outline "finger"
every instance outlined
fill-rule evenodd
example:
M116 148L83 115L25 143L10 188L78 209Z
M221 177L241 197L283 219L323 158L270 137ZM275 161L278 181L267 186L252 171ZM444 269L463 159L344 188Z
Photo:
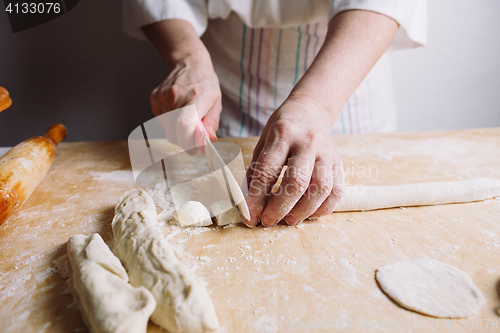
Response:
M270 196L261 217L261 221L264 226L272 226L276 224L289 213L308 188L311 178L314 166L315 156L314 151L305 145L301 145L295 150L287 161L288 167L282 180L279 190Z
M260 219L261 214L265 207L267 199L279 175L288 155L289 147L288 141L281 138L275 137L266 142L259 155L258 159L252 166L252 175L248 193L246 197L246 201L249 209L251 218L249 222L244 219L245 225L252 227L256 226Z
M337 161L333 168L333 185L331 193L328 197L323 203L308 219L316 219L322 216L330 214L335 210L343 196L346 190L343 170L342 161Z
M217 140L217 137L216 132L219 126L220 115L222 107L221 108L221 103L220 98L216 100L214 104L211 108L203 118L202 120L209 135L209 138L212 142Z
M253 173L255 169L255 166L265 143L265 139L263 139L267 136L261 135L261 137L258 142L255 148L254 149L252 159L246 173L247 182L248 186L250 186L252 179Z
M331 193L333 186L333 181L332 162L328 162L319 156L316 160L312 174L311 181L308 188L304 194L289 213L285 216L285 222L290 225L295 225L301 222L317 211L317 210Z

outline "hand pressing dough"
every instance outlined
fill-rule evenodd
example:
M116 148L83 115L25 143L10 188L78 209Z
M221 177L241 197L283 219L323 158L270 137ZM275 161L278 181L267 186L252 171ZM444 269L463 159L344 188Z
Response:
M205 206L201 203L197 201L187 201L179 210L174 212L173 215L179 226L183 227L206 226L211 225L212 223L211 217L209 212Z
M462 271L449 265L430 259L418 259L410 261L388 263L376 271L376 278L384 292L404 308L435 317L446 318L465 318L478 312L485 302L483 295L473 283L469 275Z
M146 332L149 319L155 308L156 302L152 294L144 287L133 288L128 282L128 275L118 259L110 250L99 235L96 233L91 236L79 235L72 236L68 242L68 256L70 260L73 272L73 283L76 294L76 298L81 310L83 319L90 331L94 333L106 332L125 333L135 333Z
M229 224L234 224L241 223L242 219L241 214L238 208L232 205L232 203L228 200L221 200L223 201L218 201L209 206L209 210L210 214L215 218L217 225L221 226Z
M435 205L453 203L460 203L478 201L489 199L500 196L500 180L491 178L474 178L460 181L438 182L418 183L414 184L387 186L349 186L344 196L335 211L337 212L352 211L363 211L396 207L412 206Z
M157 302L157 307L150 319L154 322L171 333L191 332L189 333L210 332L218 329L219 325L215 310L210 297L202 281L184 265L178 261L172 249L159 230L155 205L151 197L144 190L133 190L126 193L120 200L115 209L115 216L112 223L114 237L115 251L129 273L130 283L135 286L143 286L150 290Z

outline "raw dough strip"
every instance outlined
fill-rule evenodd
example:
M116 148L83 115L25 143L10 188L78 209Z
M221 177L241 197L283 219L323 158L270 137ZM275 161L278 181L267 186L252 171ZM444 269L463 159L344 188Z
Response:
M410 206L419 206L469 202L485 200L500 196L500 180L492 178L475 178L459 181L421 183L389 186L349 186L345 194L335 211L337 212L354 211L363 211L388 208Z
M112 223L114 237L115 251L129 273L131 284L135 286L143 286L151 291L157 302L157 307L151 318L153 322L172 333L188 332L192 333L213 331L219 328L218 321L212 301L202 281L175 257L173 250L159 230L155 205L151 197L144 190L130 190L121 198L115 209L115 216Z
M128 275L118 259L103 241L99 234L95 233L91 236L79 235L72 236L68 242L68 255L73 271L73 283L76 293L75 297L80 307L83 320L92 333L135 333L146 332L149 319L155 308L156 303L152 294L144 287L134 288L128 282Z

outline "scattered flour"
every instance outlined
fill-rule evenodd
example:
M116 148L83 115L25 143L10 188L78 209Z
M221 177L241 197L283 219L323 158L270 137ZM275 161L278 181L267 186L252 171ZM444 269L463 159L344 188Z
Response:
M302 289L303 287L304 291L309 292L314 292L315 290L314 288L305 284L303 286L302 284Z
M498 235L493 232L486 230L482 230L481 233L490 238L491 238L498 237L496 236Z
M279 332L280 330L279 322L277 317L273 316L270 316L264 315L260 317L259 318L259 319L252 324L256 330L257 332L264 333L272 333Z
M339 263L347 270L348 274L348 278L346 281L352 285L356 284L358 283L357 276L357 271L356 269L351 263L348 259L339 259Z
M93 179L96 180L104 180L122 182L128 182L133 183L135 182L132 171L122 170L115 170L117 171L105 172L101 173L93 172Z

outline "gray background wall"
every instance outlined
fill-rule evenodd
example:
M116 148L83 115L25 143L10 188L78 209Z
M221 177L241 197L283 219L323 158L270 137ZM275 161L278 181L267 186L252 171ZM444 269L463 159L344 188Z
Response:
M81 141L126 139L131 130L152 117L149 106L149 93L166 75L165 67L151 45L124 36L121 31L121 1L97 1L81 0L77 6L67 14L44 25L12 35L5 12L0 10L0 85L8 89L14 101L13 106L0 114L0 146L11 146L31 136L43 133L52 123L60 122L66 125L69 131L68 141ZM390 54L394 64L394 76L399 109L399 130L434 130L500 126L500 0L429 0L429 42L427 47L414 50L404 50Z

